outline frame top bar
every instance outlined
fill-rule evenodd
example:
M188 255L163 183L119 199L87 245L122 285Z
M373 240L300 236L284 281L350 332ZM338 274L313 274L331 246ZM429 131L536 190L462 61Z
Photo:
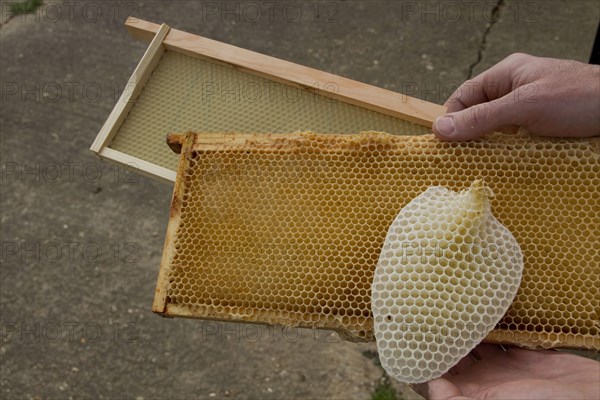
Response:
M297 64L178 30L171 28L163 41L163 45L166 49L176 51L193 57L216 60L232 65L241 70L279 82L297 87L364 108L431 128L436 118L446 112L445 107L405 95ZM131 35L137 39L148 42L152 40L160 28L160 25L129 16L125 24Z

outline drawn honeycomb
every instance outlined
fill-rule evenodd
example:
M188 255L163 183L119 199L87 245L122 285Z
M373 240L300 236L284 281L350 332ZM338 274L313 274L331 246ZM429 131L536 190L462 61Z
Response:
M371 286L386 234L396 215L408 203L431 186L442 186L454 191L464 190L478 178L495 192L492 213L515 236L525 258L522 281L512 306L485 340L534 347L571 347L600 349L600 139L543 139L521 133L509 136L498 134L467 143L443 143L430 136L399 136L375 132L355 134L246 134L214 133L170 135L171 146L182 151L153 311L163 315L265 323L336 330L343 338L354 341L374 340L371 304Z

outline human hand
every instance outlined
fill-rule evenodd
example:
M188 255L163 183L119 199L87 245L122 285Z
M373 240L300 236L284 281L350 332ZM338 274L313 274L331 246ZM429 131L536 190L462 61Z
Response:
M463 359L445 375L426 384L415 385L414 389L428 399L434 400L500 399L600 399L600 362L568 353L549 350L534 351L513 347L504 350L500 345L481 344L468 356Z
M445 104L448 109L448 114L437 118L433 126L434 133L440 139L458 141L475 139L487 133L517 126L525 127L530 133L542 136L567 137L586 137L600 135L600 66L584 64L574 61L535 57L530 55L517 53L510 56L483 73L461 85L450 97Z

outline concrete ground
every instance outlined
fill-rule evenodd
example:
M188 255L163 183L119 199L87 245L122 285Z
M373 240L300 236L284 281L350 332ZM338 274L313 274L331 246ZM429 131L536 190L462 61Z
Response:
M168 216L171 187L100 161L88 149L146 47L129 37L122 24L129 13L146 19L383 87L442 103L456 85L515 51L588 61L600 15L598 1L546 1L398 2L336 1L256 2L251 10L245 2L141 1L45 2L34 15L10 17L8 1L2 1L0 35L2 100L0 113L1 197L0 394L2 398L100 398L175 399L179 398L316 399L326 398L369 399L385 378L377 362L375 344L349 344L328 333L189 320L167 320L152 314L150 310ZM419 398L400 384L394 386L399 398Z

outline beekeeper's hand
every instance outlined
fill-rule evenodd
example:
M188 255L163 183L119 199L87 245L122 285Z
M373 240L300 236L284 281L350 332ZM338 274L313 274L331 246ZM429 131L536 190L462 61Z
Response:
M513 130L517 126L523 127L533 134L543 136L566 137L586 137L600 135L600 66L585 64L574 61L535 57L530 55L517 53L508 57L488 70L462 84L450 97L445 104L448 109L448 114L437 118L433 127L435 135L442 140L461 141L475 139L489 132Z
M600 399L600 363L596 361L569 353L545 350L535 351L512 347L505 350L498 345L481 344L470 355L466 357L442 377L425 384L416 385L412 387L427 399L446 400L497 399Z

